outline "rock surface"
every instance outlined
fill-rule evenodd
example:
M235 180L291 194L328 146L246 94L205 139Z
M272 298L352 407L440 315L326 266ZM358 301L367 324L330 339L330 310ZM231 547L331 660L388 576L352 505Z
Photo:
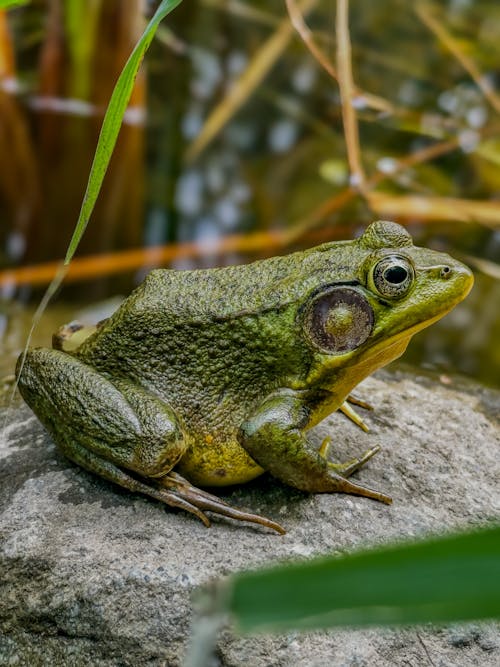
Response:
M421 377L384 372L364 382L358 393L372 402L376 411L365 414L372 433L365 434L339 414L331 417L313 431L318 443L327 432L336 435L331 455L342 461L378 442L384 449L355 478L394 497L390 507L365 499L339 495L307 495L281 485L268 477L223 494L228 501L279 520L289 531L282 537L260 528L216 517L210 530L189 515L170 510L153 501L127 493L79 469L62 457L26 406L15 405L0 444L0 665L103 666L181 665L190 629L192 589L213 577L281 559L310 557L316 554L347 552L360 547L482 523L500 517L500 393L475 386L447 385ZM305 634L292 633L276 636L238 637L228 628L221 635L212 664L223 666L379 667L411 665L496 667L500 662L500 634L498 624L486 623L446 628L343 630Z

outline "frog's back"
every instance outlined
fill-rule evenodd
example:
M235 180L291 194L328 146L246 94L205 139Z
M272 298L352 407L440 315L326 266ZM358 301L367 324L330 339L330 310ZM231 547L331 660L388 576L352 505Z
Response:
M318 247L284 256L255 261L250 264L211 269L191 270L182 271L165 269L152 270L141 286L131 296L131 301L140 309L146 308L151 312L159 310L185 322L189 321L198 322L229 319L270 310L281 309L298 300L310 291L311 287L329 281L334 282L353 279L354 274L352 266L356 266L351 250L343 255L341 247L350 245L355 250L352 242L326 243Z

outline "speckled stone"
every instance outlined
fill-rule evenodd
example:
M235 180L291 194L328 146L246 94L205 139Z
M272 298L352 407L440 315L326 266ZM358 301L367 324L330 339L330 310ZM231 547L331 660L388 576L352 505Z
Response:
M268 476L223 494L231 503L272 517L288 528L285 536L215 516L210 530L190 515L168 509L151 500L130 494L83 471L62 458L27 407L17 404L12 408L0 446L0 665L103 666L181 665L190 630L192 589L212 578L233 571L290 558L305 558L318 554L348 552L356 548L478 524L500 516L500 393L473 385L385 371L365 381L357 393L374 404L375 411L364 415L372 430L366 435L341 415L332 416L313 431L318 443L328 432L334 435L333 457L345 460L377 443L384 449L355 478L394 497L394 505L386 506L367 499L338 495L307 495L279 484ZM496 667L500 662L500 633L498 624L483 623L447 628L340 630L305 634L293 633L278 636L238 637L228 628L222 632L212 664L225 667L287 667L294 664L303 667L379 667L413 665Z

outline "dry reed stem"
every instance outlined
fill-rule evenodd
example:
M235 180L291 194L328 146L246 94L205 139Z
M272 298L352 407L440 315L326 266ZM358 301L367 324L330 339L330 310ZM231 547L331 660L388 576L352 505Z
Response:
M286 242L291 243L312 230L328 216L332 214L357 196L358 192L353 187L348 187L318 205L310 214L293 224L286 234ZM424 148L398 160L395 170L390 174L378 172L371 177L366 183L366 192L370 191L382 182L391 178L412 166L428 161L457 149L459 144L458 138L437 143Z
M338 74L330 60L327 56L316 43L312 34L305 21L301 11L295 0L285 0L288 12L293 26L315 59L332 78L337 80Z
M202 0L202 3L208 7L220 10L246 20L251 20L261 24L273 27L277 26L281 22L279 18L268 12L258 9L238 0Z
M15 77L15 62L13 45L8 23L6 10L0 10L0 79L7 78Z
M366 195L370 206L375 213L380 216L398 220L412 218L410 219L441 221L454 221L466 223L479 223L496 230L500 229L500 201L480 201L434 196L425 196L412 194L408 195L393 195L381 192L371 192Z
M292 23L295 29L314 58L318 63L333 79L338 80L338 75L336 70L331 61L324 51L318 46L311 31L307 25L301 12L296 0L285 0L288 12ZM364 104L369 108L386 113L394 113L394 106L389 102L379 97L363 91L354 86L355 96L363 99Z
M462 50L458 42L432 14L429 8L424 4L418 4L415 8L416 13L420 19L434 34L446 49L450 51L457 60L468 73L496 112L500 114L500 97L496 92L490 82L481 72L475 64Z
M348 19L349 9L348 0L337 0L337 11L336 15L337 63L338 80L341 100L343 122L348 161L350 170L350 186L363 193L365 189L365 175L361 158L358 124L353 102L355 94L352 72L351 50Z
M160 266L178 259L186 259L235 252L248 252L275 249L284 246L284 232L273 230L246 235L231 235L209 243L194 242L136 249L113 253L74 258L68 268L65 283L81 281L122 273L140 268ZM48 262L43 264L0 271L0 287L10 287L24 285L40 286L51 282L60 266L60 262Z
M467 255L463 258L467 263L471 265L482 273L497 280L500 280L500 265L492 261L477 257L475 256Z
M226 96L221 102L211 113L205 122L199 134L186 151L185 158L188 162L193 161L213 139L236 112L246 101L255 89L262 81L288 44L293 35L293 28L288 17L282 20L275 31L254 56L247 67L234 83ZM316 4L318 0L303 0L300 6L302 11L307 12Z

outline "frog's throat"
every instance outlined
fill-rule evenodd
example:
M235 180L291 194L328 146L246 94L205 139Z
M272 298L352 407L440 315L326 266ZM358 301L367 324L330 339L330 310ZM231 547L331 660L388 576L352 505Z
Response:
M322 409L315 414L309 427L313 426L321 421L329 414L340 407L354 388L363 380L374 372L401 356L405 351L413 335L441 318L445 313L441 313L433 318L417 324L412 327L381 341L357 357L353 353L353 359L349 361L345 360L343 366L339 366L329 382L326 378L321 387L330 393L330 398Z

